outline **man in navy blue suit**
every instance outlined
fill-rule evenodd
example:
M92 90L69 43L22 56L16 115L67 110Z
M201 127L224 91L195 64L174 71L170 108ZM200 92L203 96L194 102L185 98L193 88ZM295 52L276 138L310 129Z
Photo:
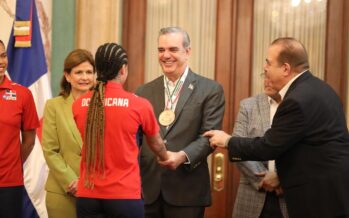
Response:
M216 130L208 131L204 135L210 138L211 146L227 147L229 151L230 161L255 160L259 161L275 159L280 182L285 194L285 198L290 217L297 218L318 218L349 217L349 136L344 113L340 99L331 87L323 81L313 76L308 69L309 68L307 52L302 44L293 38L279 38L272 42L269 48L264 68L266 76L270 79L274 89L278 90L282 100L275 114L271 128L267 131L263 137L255 138L233 137L221 131Z

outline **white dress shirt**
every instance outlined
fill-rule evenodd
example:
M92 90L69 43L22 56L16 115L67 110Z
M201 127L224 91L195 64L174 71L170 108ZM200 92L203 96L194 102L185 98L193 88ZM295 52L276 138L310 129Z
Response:
M275 100L268 96L268 102L270 106L270 124L272 124L274 115L275 115L277 108L279 105L279 103L275 101ZM275 160L272 160L268 161L268 167L269 171L275 171Z
M171 109L169 110L175 111L176 106L181 93L181 90L183 86L185 80L188 74L189 68L188 66L187 66L184 72L181 76L180 78L173 82L170 80L165 76L164 77L164 86L165 104L164 108L167 109ZM169 100L169 95L171 98L170 102ZM177 90L175 90L175 89L177 85Z

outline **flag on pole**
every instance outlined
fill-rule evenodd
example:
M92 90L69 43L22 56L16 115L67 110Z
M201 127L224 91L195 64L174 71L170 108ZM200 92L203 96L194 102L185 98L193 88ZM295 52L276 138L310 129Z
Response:
M32 92L39 117L42 118L45 101L52 97L48 74L48 70L43 45L35 0L17 0L16 5L16 16L15 20L9 41L7 52L9 61L8 70L11 80L29 88ZM33 218L38 216L41 218L47 218L47 213L45 203L45 192L44 188L47 177L48 169L43 154L41 144L37 137L33 150L23 166L25 187L30 199L24 206L24 210L23 217ZM36 209L30 208L34 206Z

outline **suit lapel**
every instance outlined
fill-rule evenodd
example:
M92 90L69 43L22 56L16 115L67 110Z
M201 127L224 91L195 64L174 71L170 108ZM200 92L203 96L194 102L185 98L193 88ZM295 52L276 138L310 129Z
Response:
M69 127L74 137L74 138L81 148L82 146L82 141L80 133L74 121L74 119L72 113L72 104L74 100L73 99L72 95L70 94L67 98L63 100L64 102L63 108L64 112L67 117L66 121L67 121Z
M154 90L159 90L152 94L152 100L154 107L154 111L157 119L162 111L164 110L165 106L164 86L164 81L163 83L164 77L162 76L156 81ZM160 125L161 136L165 136L164 135L166 131L166 127Z
M187 101L195 89L196 81L193 74L189 68L189 71L181 90L180 94L175 110L175 120L168 128L165 134L165 136L167 135L177 121L181 113L183 108L187 102Z

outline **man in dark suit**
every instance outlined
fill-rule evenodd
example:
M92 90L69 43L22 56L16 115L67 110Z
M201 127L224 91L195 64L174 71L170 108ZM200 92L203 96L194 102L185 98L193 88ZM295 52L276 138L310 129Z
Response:
M282 101L278 108L273 120L272 127L265 133L264 137L254 138L232 137L222 131L216 130L207 132L203 135L210 137L211 146L228 147L230 159L231 161L250 160L267 160L276 159L276 167L285 196L286 202L290 217L295 218L316 218L349 217L349 137L341 102L339 98L331 87L321 80L313 76L308 69L308 58L304 46L298 41L292 38L279 38L272 43L268 50L268 54L264 68L267 77L271 80L273 88L279 91Z
M150 151L146 141L142 144L140 162L143 192L145 201L145 214L147 218L203 218L205 207L211 205L210 180L207 161L207 156L213 151L207 138L202 136L203 132L221 127L224 111L224 96L222 87L217 83L194 73L188 68L188 61L191 51L189 36L185 31L177 27L168 27L160 30L158 41L158 56L160 65L163 71L164 75L140 87L136 93L140 96L147 98L152 104L161 128L161 134L166 144L168 150L174 153L168 161L160 163L171 169L160 168L156 158Z

